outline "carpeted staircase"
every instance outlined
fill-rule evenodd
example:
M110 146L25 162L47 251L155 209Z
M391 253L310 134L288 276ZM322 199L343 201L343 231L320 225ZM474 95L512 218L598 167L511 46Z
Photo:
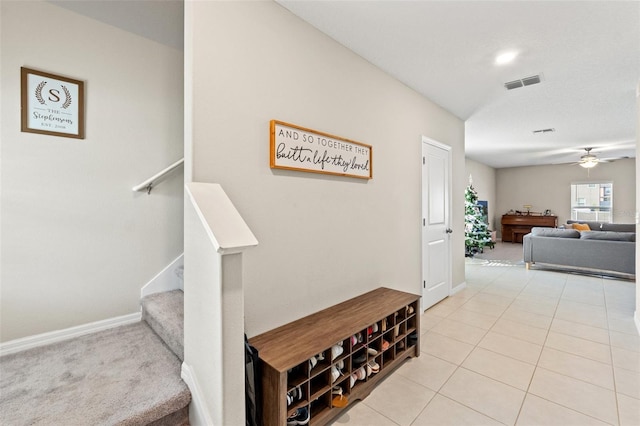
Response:
M143 299L143 320L138 323L114 328L85 336L0 357L0 425L7 426L32 425L123 425L183 426L189 424L188 411L191 395L186 385L180 377L183 354L183 292L177 291L154 294Z

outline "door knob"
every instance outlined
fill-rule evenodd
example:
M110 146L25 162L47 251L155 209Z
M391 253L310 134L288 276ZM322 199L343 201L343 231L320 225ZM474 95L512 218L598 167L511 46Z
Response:
M453 230L449 228L447 228L446 230L446 234L447 233L449 234L453 232Z

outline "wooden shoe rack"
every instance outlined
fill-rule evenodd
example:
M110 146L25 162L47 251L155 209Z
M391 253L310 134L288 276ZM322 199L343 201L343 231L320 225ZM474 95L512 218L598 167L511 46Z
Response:
M417 357L420 353L420 343L419 296L386 288L379 288L252 338L250 342L259 352L262 380L262 409L264 426L282 426L287 424L287 419L301 409L308 408L310 415L309 425L323 425L333 420L354 401L365 398L382 379L409 357ZM348 402L347 407L337 407L332 392L337 385ZM361 374L369 363L380 368L378 373ZM341 373L335 380L332 376L338 366L343 366ZM333 353L342 352L332 360L332 346L340 346ZM360 371L361 375L351 386L352 376ZM319 355L322 359L311 365L310 359ZM296 396L288 402L287 393Z

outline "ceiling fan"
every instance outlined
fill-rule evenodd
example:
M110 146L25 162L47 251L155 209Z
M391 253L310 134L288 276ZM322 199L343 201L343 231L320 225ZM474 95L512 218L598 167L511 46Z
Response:
M598 159L596 155L591 153L592 148L584 148L586 152L586 154L585 154L580 157L580 161L578 163L581 167L589 169L595 167L599 162L604 161L599 159Z

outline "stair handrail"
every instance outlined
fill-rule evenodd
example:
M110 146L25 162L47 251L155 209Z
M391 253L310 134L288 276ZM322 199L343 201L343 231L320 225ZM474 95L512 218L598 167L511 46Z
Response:
M133 187L132 190L135 192L146 190L149 195L153 188L154 184L160 182L174 170L185 163L183 158L170 165L161 171L147 179L141 183Z

